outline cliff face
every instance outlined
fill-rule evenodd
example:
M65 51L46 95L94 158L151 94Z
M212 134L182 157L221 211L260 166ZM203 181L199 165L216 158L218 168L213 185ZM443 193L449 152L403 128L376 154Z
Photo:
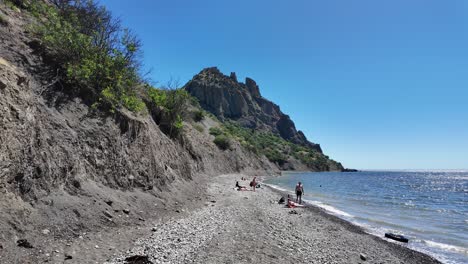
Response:
M281 111L279 106L266 99L261 96L259 88L255 81L250 78L246 78L245 83L238 82L234 72L229 76L222 74L216 67L204 69L185 85L185 89L191 94L198 99L202 107L215 115L221 120L229 119L234 120L245 127L260 130L269 131L280 136L286 140L315 150L321 153L322 151L319 144L315 144L308 141L303 133L297 130L294 123L289 116L285 114Z
M34 45L35 41L26 30L31 21L26 13L17 12L0 4L0 13L9 20L5 25L0 26L0 210L5 213L0 214L1 245L7 247L15 236L22 235L27 231L36 232L46 226L53 227L56 235L72 232L96 226L121 224L132 219L138 220L137 211L142 217L153 210L148 206L155 199L163 199L168 192L179 193L172 187L178 185L188 191L168 201L183 199L198 191L193 185L201 176L237 172L252 174L278 173L278 169L264 157L258 157L244 150L234 141L231 150L221 151L213 142L213 138L207 130L217 122L208 118L196 125L203 129L194 129L191 122L185 123L183 137L179 140L172 139L164 134L150 114L134 114L123 109L112 113L106 113L93 109L78 96L67 93L67 87L57 81L54 73ZM101 203L105 199L113 199L115 207L131 207L130 218L121 218L107 221L102 211L110 208L107 204Z

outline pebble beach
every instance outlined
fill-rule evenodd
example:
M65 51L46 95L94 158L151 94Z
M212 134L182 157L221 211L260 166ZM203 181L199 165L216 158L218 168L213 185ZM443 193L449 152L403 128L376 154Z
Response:
M236 180L242 185L248 186L249 181L239 181L243 175L220 175L212 180L208 187L208 195L203 207L186 212L176 217L155 222L148 235L136 240L133 247L124 252L117 253L107 264L128 263L331 263L441 263L431 257L407 248L403 244L393 243L366 233L362 229L336 217L328 214L318 207L311 206L291 209L276 203L283 194L267 187L260 188L255 191L237 191L234 187Z

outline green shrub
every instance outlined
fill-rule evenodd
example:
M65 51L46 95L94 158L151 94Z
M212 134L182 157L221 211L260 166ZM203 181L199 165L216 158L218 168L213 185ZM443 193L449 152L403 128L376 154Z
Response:
M182 131L184 117L185 119L187 115L187 110L189 102L190 96L186 90L182 89L158 89L148 86L147 89L147 93L150 100L148 103L152 105L149 107L156 107L159 109L158 116L159 114L158 123L162 131L171 137L178 137Z
M136 91L141 81L139 73L141 62L139 57L141 43L129 30L122 28L120 22L112 17L111 13L94 1L77 1L57 0L54 5L49 5L41 1L32 1L27 9L41 21L34 29L44 48L46 57L58 67L59 80L67 83L67 87L87 91L80 94L97 94L91 99L107 106L112 110L123 107L135 112L141 111L145 109L141 100L135 97Z
M228 137L224 135L220 135L216 136L213 142L221 149L224 150L230 149L231 145L231 143Z
M193 117L194 121L199 122L203 120L205 116L204 111L202 110L195 110L197 111L193 112Z
M204 133L204 127L198 124L194 124L193 127L198 131L202 133L203 131Z
M214 136L218 136L223 134L223 131L218 127L212 127L209 129L209 133Z
M8 19L1 13L0 14L0 25L7 26L9 25Z

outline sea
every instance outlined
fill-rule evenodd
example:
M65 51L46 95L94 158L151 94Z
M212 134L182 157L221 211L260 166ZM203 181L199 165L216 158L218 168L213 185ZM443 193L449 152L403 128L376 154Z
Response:
M401 234L409 238L409 243L404 245L412 249L431 255L443 263L454 264L468 263L468 171L361 171L359 172L288 172L279 177L270 179L264 182L274 188L292 193L298 181L302 182L304 187L304 201L320 207L332 214L362 227L369 233L383 238L386 232ZM394 243L401 243L392 240L388 240Z

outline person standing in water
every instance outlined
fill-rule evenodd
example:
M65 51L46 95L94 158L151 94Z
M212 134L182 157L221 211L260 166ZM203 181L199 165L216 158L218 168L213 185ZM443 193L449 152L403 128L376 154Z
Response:
M303 186L301 182L297 182L299 183L297 184L295 189L296 193L296 203L302 204L302 196L304 192Z

